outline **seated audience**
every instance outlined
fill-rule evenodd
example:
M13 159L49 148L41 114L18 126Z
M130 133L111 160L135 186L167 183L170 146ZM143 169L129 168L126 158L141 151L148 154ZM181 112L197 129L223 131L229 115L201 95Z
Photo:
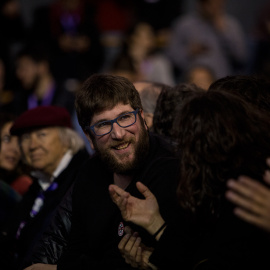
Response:
M22 160L21 150L19 144L18 137L10 135L10 129L16 119L15 115L8 113L0 113L0 136L1 140L0 149L0 179L10 185L16 192L22 196L26 193L29 187L32 183L32 179L29 174L30 173L30 169Z
M235 75L244 71L248 61L248 46L243 28L240 22L233 16L227 13L226 4L227 0L196 0L196 10L192 11L187 14L181 14L173 21L171 29L171 33L166 51L169 58L172 62L177 71L177 75L180 79L192 66L203 65L210 67L217 79L229 75Z
M136 70L139 75L141 80L145 80L154 81L161 83L167 84L172 86L175 84L173 68L169 60L162 50L159 50L157 43L157 38L156 33L152 26L148 23L143 21L137 21L125 34L125 39L123 43L122 47L118 55L121 56L129 56L131 59Z
M73 89L68 89L55 75L52 69L52 60L47 48L43 46L26 45L16 54L15 63L15 72L18 85L16 87L15 95L13 101L12 110L18 115L29 109L42 105L44 106L53 105L64 107L72 114L74 110L74 96Z
M28 189L32 182L32 179L29 174L28 168L22 162L21 153L17 136L11 136L9 130L13 123L16 117L13 114L1 112L0 115L0 182L0 226L8 219L13 210L22 198L22 197Z
M9 269L22 269L31 264L31 259L33 248L49 224L51 220L56 208L72 185L81 165L89 156L85 148L84 143L80 136L72 129L70 115L67 110L61 107L53 106L40 106L22 113L15 121L10 130L11 135L19 136L23 156L26 161L33 169L31 174L34 179L33 183L18 206L12 214L12 216L1 229L1 250L5 255L5 263L10 263Z

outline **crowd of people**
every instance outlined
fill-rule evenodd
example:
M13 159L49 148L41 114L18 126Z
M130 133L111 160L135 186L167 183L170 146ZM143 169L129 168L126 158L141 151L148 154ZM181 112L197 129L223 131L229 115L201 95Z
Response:
M270 269L266 245L270 242L270 81L268 76L267 59L252 61L240 22L225 12L226 0L196 0L196 11L179 16L180 1L171 1L172 17L161 21L155 12L148 19L147 10L151 2L111 0L54 0L51 4L36 9L31 29L24 29L17 0L5 0L1 5L1 20L17 30L12 38L0 25L0 32L6 35L5 42L1 43L0 74L0 246L0 268L4 270L141 269L231 270L242 269ZM164 1L152 1L157 10L168 8ZM268 42L260 40L258 46Z

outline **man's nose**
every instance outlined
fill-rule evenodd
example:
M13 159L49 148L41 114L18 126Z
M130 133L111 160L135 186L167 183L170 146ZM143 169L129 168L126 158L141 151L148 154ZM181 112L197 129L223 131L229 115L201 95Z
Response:
M36 136L32 134L31 136L30 134L29 143L29 148L32 149L36 148L38 144L38 140Z
M114 139L119 139L123 138L123 137L125 133L125 129L121 127L116 123L113 123L112 127L111 136Z

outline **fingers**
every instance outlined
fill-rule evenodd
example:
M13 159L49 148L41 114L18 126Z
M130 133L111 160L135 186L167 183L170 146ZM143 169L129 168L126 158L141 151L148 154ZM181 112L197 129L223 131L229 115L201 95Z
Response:
M230 190L226 192L226 198L238 206L234 210L235 215L248 222L262 228L267 231L270 231L270 189L257 181L245 176L241 176L237 181L232 179L227 182L227 184Z
M126 226L124 228L125 233L128 234L132 235L134 233L132 229L130 228L132 227Z
M266 197L267 198L270 194L269 195L270 192L268 188L267 188L262 184L257 181L245 176L240 176L237 181L232 179L231 179L227 182L227 186L231 189L226 193L226 197L231 201L237 204L242 206L246 206L250 207L249 205L245 205L252 203L263 204Z
M110 185L109 186L109 192L112 197L112 198L123 197L128 197L129 193L125 191L121 188L116 185L112 184Z
M57 269L57 265L46 264L38 263L36 264L34 264L24 269L25 270L55 270Z
M129 193L124 191L124 190L119 187L115 185L109 185L109 193L112 200L115 204L119 207L120 211L124 211L125 209L126 204Z
M270 185L270 170L266 170L263 176L264 181L269 185Z
M141 238L140 237L139 238L137 233L132 234L134 235L128 234L126 234L119 243L118 246L119 249L126 262L127 263L131 265L133 267L137 267L140 265L141 259L141 255L142 251L141 248L139 248L141 242Z

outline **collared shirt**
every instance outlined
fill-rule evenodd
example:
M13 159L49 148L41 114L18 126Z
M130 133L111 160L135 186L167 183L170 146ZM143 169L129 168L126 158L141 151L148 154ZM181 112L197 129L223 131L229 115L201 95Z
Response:
M44 191L49 187L56 177L58 177L60 174L68 165L73 156L71 150L68 150L64 155L57 167L51 176L49 176L40 171L34 171L30 174L33 176L37 178L38 180L38 182Z

